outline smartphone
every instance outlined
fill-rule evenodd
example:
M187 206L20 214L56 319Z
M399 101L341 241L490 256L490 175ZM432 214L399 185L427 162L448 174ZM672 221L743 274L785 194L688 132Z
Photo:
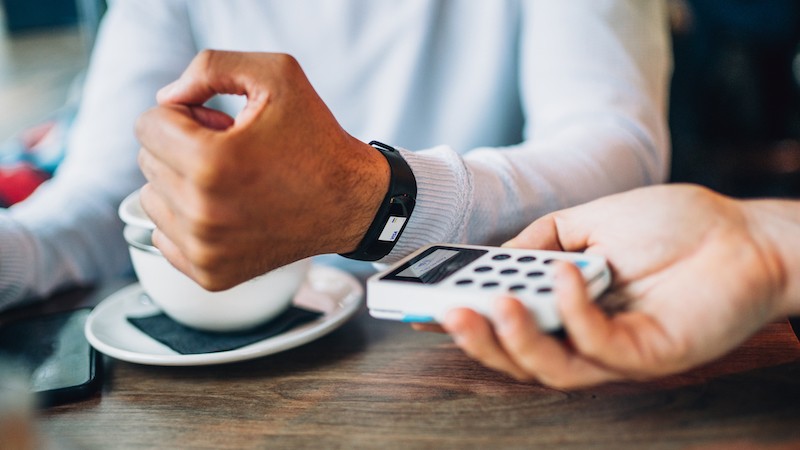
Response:
M88 397L98 390L101 380L102 364L99 353L91 347L84 335L84 326L91 308L83 308L75 310L44 315L23 319L3 325L0 329L0 357L4 362L17 365L29 374L29 386L39 405L45 407L79 400Z

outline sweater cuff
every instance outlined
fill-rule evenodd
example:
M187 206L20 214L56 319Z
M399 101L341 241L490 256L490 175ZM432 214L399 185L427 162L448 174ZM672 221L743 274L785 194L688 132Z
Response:
M26 230L18 223L6 215L0 215L0 311L21 304L23 300L29 297L30 287L32 283L33 259L36 252L36 247L34 241Z
M433 243L459 242L464 234L465 223L464 218L468 211L471 195L471 184L468 173L460 156L446 145L418 152L398 149L414 173L417 185L417 195L416 204L410 220L399 240L389 255L379 261L380 264L394 262L423 246Z

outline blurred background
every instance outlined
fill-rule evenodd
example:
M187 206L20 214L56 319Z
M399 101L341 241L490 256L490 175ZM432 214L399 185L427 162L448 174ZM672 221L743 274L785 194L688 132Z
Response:
M698 182L734 196L800 196L800 66L800 0L670 0L675 60L671 99L670 121L673 143L672 180Z
M0 0L0 106L0 142L7 140L23 127L31 126L57 111L67 100L68 93L86 64L101 4L95 0Z
M736 197L771 196L800 197L800 0L669 0L674 41L675 63L670 112L673 146L672 180L699 183ZM47 177L57 163L63 139L80 96L81 73L86 64L97 24L106 7L103 0L0 0L0 161L0 165L19 162L20 154L40 171L31 178L9 178L9 172L0 172L0 185L35 183Z

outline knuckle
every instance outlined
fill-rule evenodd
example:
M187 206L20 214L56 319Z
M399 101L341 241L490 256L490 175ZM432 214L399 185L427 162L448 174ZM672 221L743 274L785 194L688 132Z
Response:
M212 292L218 292L226 290L233 286L229 283L220 280L216 274L212 273L208 273L204 272L204 275L200 277L196 280L198 284L206 290Z
M512 348L510 348L509 352L514 355L514 359L519 367L527 373L530 374L538 374L549 367L548 361L543 361L544 357L537 351L537 348L527 345L521 345L517 344Z
M153 120L153 116L157 115L157 107L153 107L140 114L136 119L134 125L134 131L135 135L140 142L147 139L147 133L149 130L150 124Z
M523 383L530 383L537 380L536 377L531 374L527 373L518 373L514 372L516 373L510 373L511 377L517 381Z
M690 350L691 344L687 341L680 339L672 339L667 346L663 346L653 341L644 339L638 336L634 336L632 340L632 344L634 351L632 354L638 356L628 361L624 368L630 371L634 371L643 373L654 372L658 373L670 367L672 362L684 360Z
M689 193L699 197L703 197L716 195L708 188L704 186L693 184L688 185L683 186Z
M579 387L579 385L576 381L564 376L555 376L551 374L540 374L538 377L538 381L543 384L552 388L559 390L573 390Z
M638 365L632 365L631 369L637 372L643 377L648 378L681 371L686 369L687 362L695 360L692 354L692 348L697 348L689 342L682 340L677 340L670 344L672 347L668 350L659 349L650 347L649 350L645 351L644 356Z
M208 291L215 292L223 291L232 288L237 284L237 280L233 278L234 274L229 273L224 270L224 266L215 263L208 266L202 266L195 265L193 272L195 276L193 278L201 287Z
M216 222L214 216L204 210L194 210L187 212L187 230L189 235L192 236L192 247L190 250L197 260L204 261L211 263L220 258L222 254L219 250L220 246L214 244L218 239L220 232L220 227Z
M182 223L182 230L187 238L187 244L192 246L188 249L200 257L204 251L218 251L221 247L220 242L226 231L230 231L231 227L224 211L225 206L214 200L212 196L201 191L194 189L185 194L178 201L183 202L175 212Z
M145 149L141 147L137 155L137 164L142 170L145 176L149 175L148 174L149 164L149 158Z
M221 52L221 51L209 49L203 49L195 56L194 63L200 71L213 67L215 62L218 58Z
M228 77L230 69L226 63L229 57L232 52L226 51L207 49L202 49L195 57L185 75L188 79L197 81L202 80L219 79Z
M299 63L295 57L290 54L286 53L274 53L274 59L279 66L290 68L299 68Z
M231 157L231 152L225 147L217 148L210 144L208 147L199 146L191 152L197 156L188 164L191 164L187 171L187 176L192 183L200 190L204 192L216 192L235 182L240 177L239 173L247 168L239 162L237 158ZM237 165L245 167L240 170Z
M198 151L194 152L197 156L190 164L186 172L187 177L194 187L200 192L205 194L219 191L237 180L237 172L234 164L221 155L228 152L205 151L199 148Z
M518 358L517 361L520 368L528 375L537 379L541 380L541 377L546 375L537 360L530 358Z
M220 285L214 272L211 272L200 269L195 271L194 281L204 289L208 291L214 292L218 292L224 290Z
M576 339L573 341L575 346L581 354L587 357L596 359L603 360L605 355L605 347L601 344L598 343L596 339L587 339Z
M297 59L293 56L289 54L283 53L277 53L273 55L273 59L274 63L277 67L278 71L285 77L290 77L302 71L300 64Z
M487 365L492 365L494 368L494 352L488 351L485 346L478 343L473 338L468 335L462 335L459 339L458 344L468 356L481 362Z
M219 255L215 252L209 249L209 247L203 244L195 244L190 245L186 252L186 257L190 262L198 275L199 281L202 280L201 284L206 285L215 281L214 274L218 272L221 265Z
M197 163L189 172L188 176L193 186L200 190L207 191L212 190L219 185L224 178L221 167L208 160Z

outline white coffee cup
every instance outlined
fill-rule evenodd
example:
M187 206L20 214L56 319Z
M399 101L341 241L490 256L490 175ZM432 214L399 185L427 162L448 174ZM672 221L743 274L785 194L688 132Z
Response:
M132 202L140 210L137 191L126 199L120 207L120 215L127 224L123 234L128 244L134 270L144 291L167 315L176 321L187 326L208 331L225 332L248 329L274 318L283 312L291 305L293 297L305 279L311 264L311 259L304 259L278 268L224 291L212 292L205 289L176 268L152 245L151 238L153 227L142 227L148 223L131 221L130 216L122 213L123 208L130 212Z

